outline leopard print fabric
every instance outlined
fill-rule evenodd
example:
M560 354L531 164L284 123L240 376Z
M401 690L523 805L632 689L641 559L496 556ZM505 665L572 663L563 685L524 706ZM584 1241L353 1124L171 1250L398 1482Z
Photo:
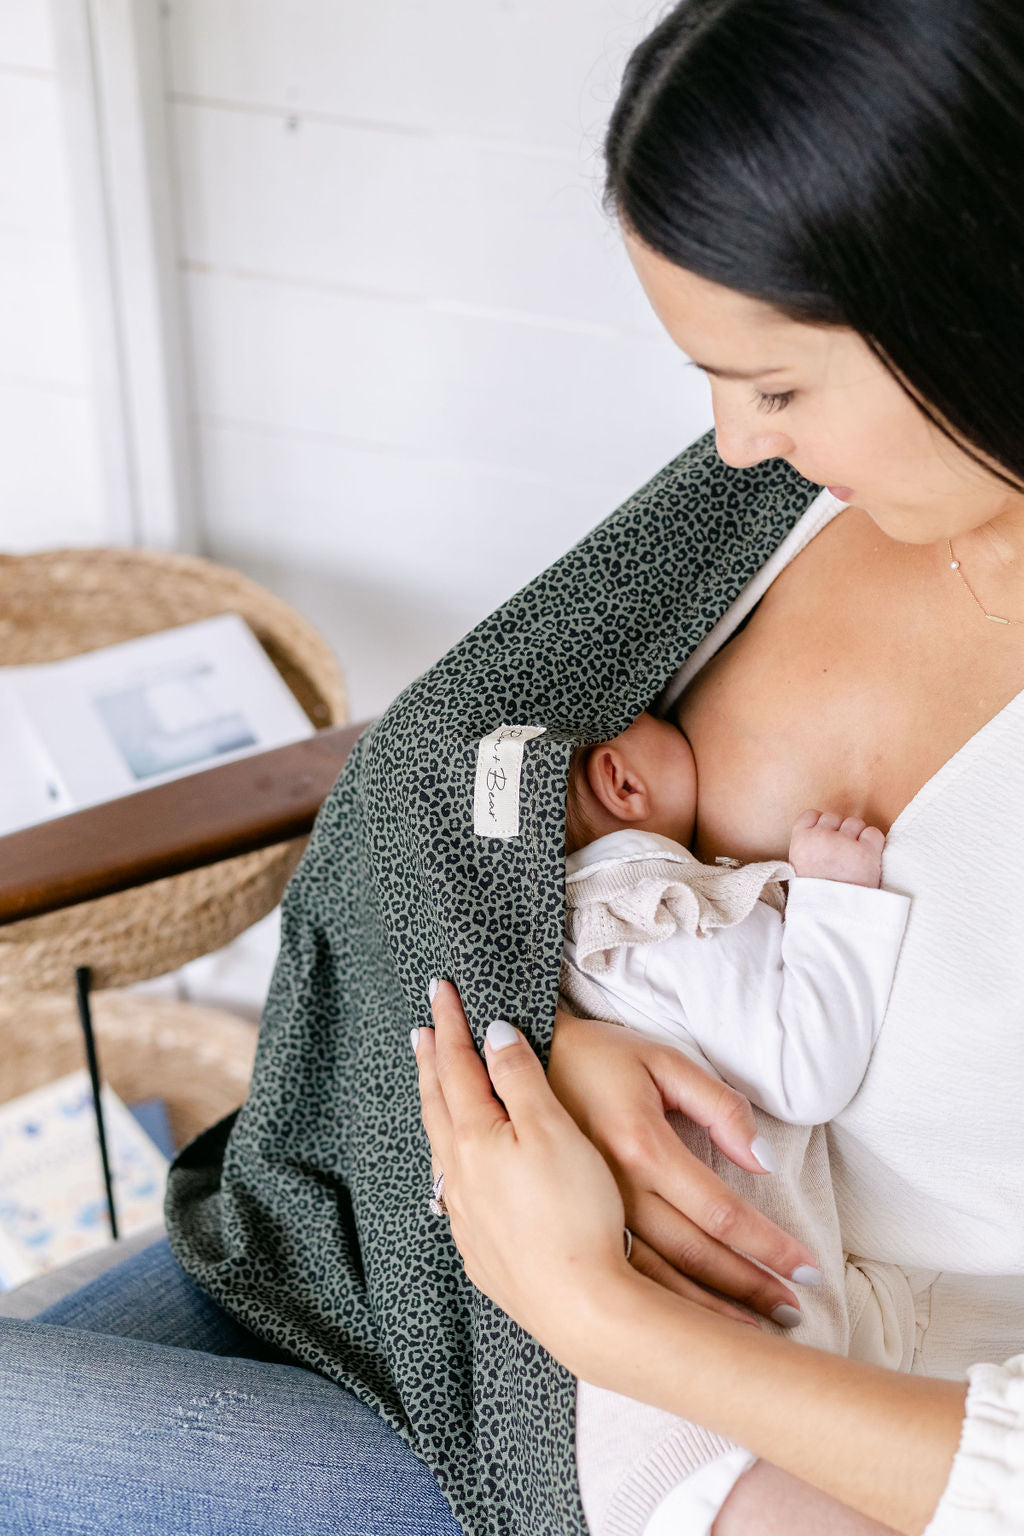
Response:
M564 903L564 821L568 759L575 744L613 738L650 702L780 543L819 492L780 459L745 471L722 464L710 433L689 448L555 564L467 635L364 732L322 811L284 900L281 948L264 1015L249 1099L240 1112L208 1130L179 1155L170 1174L166 1213L173 1251L194 1281L247 1327L372 1405L430 1467L466 1536L587 1536L574 1470L574 1379L467 1281L446 1223L429 1215L430 1162L420 1114L409 1028L430 1022L427 982L435 974L456 983L478 1042L492 1017L514 1021L546 1061L560 974ZM544 724L548 731L525 747L520 835L507 841L474 835L473 800L477 742L508 722Z

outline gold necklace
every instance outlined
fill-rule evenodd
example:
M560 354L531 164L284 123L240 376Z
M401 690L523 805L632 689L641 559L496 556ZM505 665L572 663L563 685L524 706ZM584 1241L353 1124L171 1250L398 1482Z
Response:
M1004 618L988 613L968 582L961 569L959 560L954 557L951 545L951 540L947 540L947 545L950 557L950 568L957 572L974 601L988 620L1005 625L1018 625L1024 623L1024 620L1017 620Z

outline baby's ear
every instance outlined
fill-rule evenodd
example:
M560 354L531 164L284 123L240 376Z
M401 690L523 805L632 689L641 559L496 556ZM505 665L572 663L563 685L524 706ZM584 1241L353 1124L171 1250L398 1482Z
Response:
M606 742L593 748L586 765L587 780L592 792L606 812L617 821L631 823L642 819L648 812L648 797L646 785L635 769L626 752L612 742Z

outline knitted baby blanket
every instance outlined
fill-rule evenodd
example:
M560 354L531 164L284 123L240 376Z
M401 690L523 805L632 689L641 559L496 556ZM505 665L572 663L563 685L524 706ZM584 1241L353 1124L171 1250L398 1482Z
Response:
M793 876L793 867L785 861L775 860L744 865L734 860L720 860L714 867L702 863L686 848L659 837L646 852L610 858L566 875L567 932L576 945L579 969L597 976L611 969L617 951L627 946L662 942L678 931L703 939L711 937L716 930L742 922L761 899L782 915L786 899L780 882Z
M546 1061L558 993L564 918L564 822L568 759L575 744L615 737L656 695L820 493L780 459L743 471L722 464L710 433L695 443L550 568L461 640L363 733L324 807L285 898L280 952L263 1019L251 1089L245 1107L196 1138L173 1163L165 1209L171 1245L182 1266L223 1308L299 1362L344 1385L383 1416L431 1468L466 1536L587 1536L574 1471L574 1379L467 1281L447 1225L429 1214L430 1167L408 1030L430 1021L426 987L432 974L455 981L477 1040L493 1017L514 1021ZM504 725L544 726L544 733L520 743L521 781L509 807L510 757L498 766L506 791L499 836L486 835L489 780L479 776L480 742Z

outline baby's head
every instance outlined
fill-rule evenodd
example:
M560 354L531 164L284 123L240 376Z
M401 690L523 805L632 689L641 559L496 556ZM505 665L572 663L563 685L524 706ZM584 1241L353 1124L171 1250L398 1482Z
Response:
M688 847L692 839L696 812L696 767L690 743L675 725L644 712L622 733L610 741L577 748L570 759L566 822L566 850L568 854L608 833L630 827L660 833Z

